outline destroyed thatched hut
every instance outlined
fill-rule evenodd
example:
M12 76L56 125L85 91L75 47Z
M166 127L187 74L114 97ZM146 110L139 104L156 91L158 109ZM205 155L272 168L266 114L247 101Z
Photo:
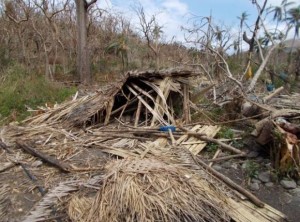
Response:
M196 75L191 71L185 71L168 70L164 71L128 72L124 77L110 85L106 89L97 91L91 94L77 98L50 112L46 115L41 115L41 118L34 118L33 122L64 122L72 126L85 124L89 125L93 125L101 123L105 125L116 118L120 120L129 120L133 122L135 127L136 126L175 125L175 119L183 118L186 123L190 122L189 95L189 77Z
M118 82L112 84L109 88L85 95L77 95L73 99L48 110L19 124L11 124L2 128L0 134L0 204L0 221L131 221L285 221L285 215L263 203L251 194L217 173L196 156L205 146L207 141L217 141L212 138L220 127L199 125L183 127L179 125L180 130L163 132L157 131L159 125L175 125L176 118L182 118L185 123L189 123L189 79L194 74L189 71L179 71L151 72L131 72ZM123 117L129 115L132 125L127 124ZM227 149L243 154L242 152L227 145Z

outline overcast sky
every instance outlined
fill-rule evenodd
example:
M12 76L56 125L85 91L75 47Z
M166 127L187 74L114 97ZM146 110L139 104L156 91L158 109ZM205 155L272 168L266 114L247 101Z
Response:
M236 17L240 16L245 10L249 15L247 22L248 25L253 25L258 14L256 7L252 4L252 0L138 0L101 0L97 2L103 8L109 8L119 12L121 12L129 18L133 24L138 22L136 15L133 13L132 8L139 1L144 8L145 12L149 15L158 14L158 23L163 26L164 36L169 39L176 35L176 40L183 41L183 34L181 31L180 27L186 25L188 19L191 15L204 16L208 16L211 14L216 24L223 24L235 30L238 30L239 21ZM282 0L268 0L268 6L272 5L275 6L280 5ZM296 6L300 5L300 0L293 0ZM275 24L268 23L269 27L274 26L275 28ZM261 5L264 0L258 0Z

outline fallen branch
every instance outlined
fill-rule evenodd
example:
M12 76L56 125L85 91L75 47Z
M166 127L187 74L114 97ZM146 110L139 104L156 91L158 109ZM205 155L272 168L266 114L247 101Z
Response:
M42 186L38 185L37 181L38 181L36 177L32 174L31 173L27 168L25 164L18 162L16 162L16 164L20 164L20 165L28 177L33 183L37 188L43 197L46 193L46 191ZM5 143L0 140L0 147L7 151L7 153L12 154L14 153L9 149Z
M211 162L215 162L222 161L234 158L245 157L245 155L243 154L234 154L236 155L232 155L216 158L214 158L207 161Z
M237 184L227 177L226 177L212 168L213 167L210 167L204 162L199 158L195 156L193 156L195 160L196 164L197 163L206 170L211 173L211 174L225 183L230 187L236 190L246 197L253 203L257 206L262 208L264 207L264 203L251 193L242 187Z
M25 151L26 152L34 156L39 158L53 166L57 167L59 169L64 172L70 172L71 168L68 164L64 163L57 159L41 152L30 147L26 144L19 142L17 142L18 147Z
M5 165L0 168L0 173L4 172L5 171L10 169L16 165L18 164L13 162L9 162L5 164L3 164Z
M268 102L269 100L276 96L285 89L284 88L282 85L279 89L278 87L274 92L267 96L263 98L264 103Z

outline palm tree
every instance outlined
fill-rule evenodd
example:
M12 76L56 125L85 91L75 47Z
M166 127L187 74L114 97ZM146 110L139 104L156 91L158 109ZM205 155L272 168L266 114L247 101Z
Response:
M300 4L298 7L289 9L287 13L289 15L286 18L287 21L290 26L294 27L294 34L293 41L291 47L289 58L289 64L291 59L292 58L290 58L292 54L296 37L299 37L300 21Z
M222 30L220 26L216 25L215 28L214 33L213 31L213 35L218 42L221 42L223 37L223 32L225 32L225 30Z
M128 65L128 54L129 50L128 43L128 38L123 34L122 34L118 37L119 38L110 44L110 45L106 47L106 51L108 52L112 52L113 51L116 55L120 55L122 60L122 65L123 73L125 70L125 66L127 69Z
M295 3L293 2L288 2L288 0L282 0L282 1L280 5L281 6L277 6L271 7L270 13L274 13L273 17L273 21L276 21L276 27L274 32L276 33L278 28L279 23L286 18L287 11L286 11L288 6L290 6Z
M240 21L240 27L239 38L240 48L239 50L241 53L242 49L242 40L243 26L245 22L248 18L249 14L248 15L246 11L245 11L243 12L242 13L240 17L239 16L237 17Z

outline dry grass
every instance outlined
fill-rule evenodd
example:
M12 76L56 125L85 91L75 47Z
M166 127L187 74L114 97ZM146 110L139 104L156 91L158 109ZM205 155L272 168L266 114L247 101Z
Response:
M11 191L8 185L7 184L3 184L5 185L0 186L0 218L4 218L4 217L7 213L8 208L10 203L9 196L8 196Z
M230 217L227 215L222 206L225 202L225 197L222 191L213 186L207 179L199 176L192 171L177 165L169 165L163 162L153 159L129 159L110 162L107 166L106 176L100 189L92 202L88 199L80 199L79 203L77 202L78 198L76 195L69 205L69 216L77 221L175 221L230 221ZM85 209L89 209L87 214ZM81 215L80 219L77 215Z

